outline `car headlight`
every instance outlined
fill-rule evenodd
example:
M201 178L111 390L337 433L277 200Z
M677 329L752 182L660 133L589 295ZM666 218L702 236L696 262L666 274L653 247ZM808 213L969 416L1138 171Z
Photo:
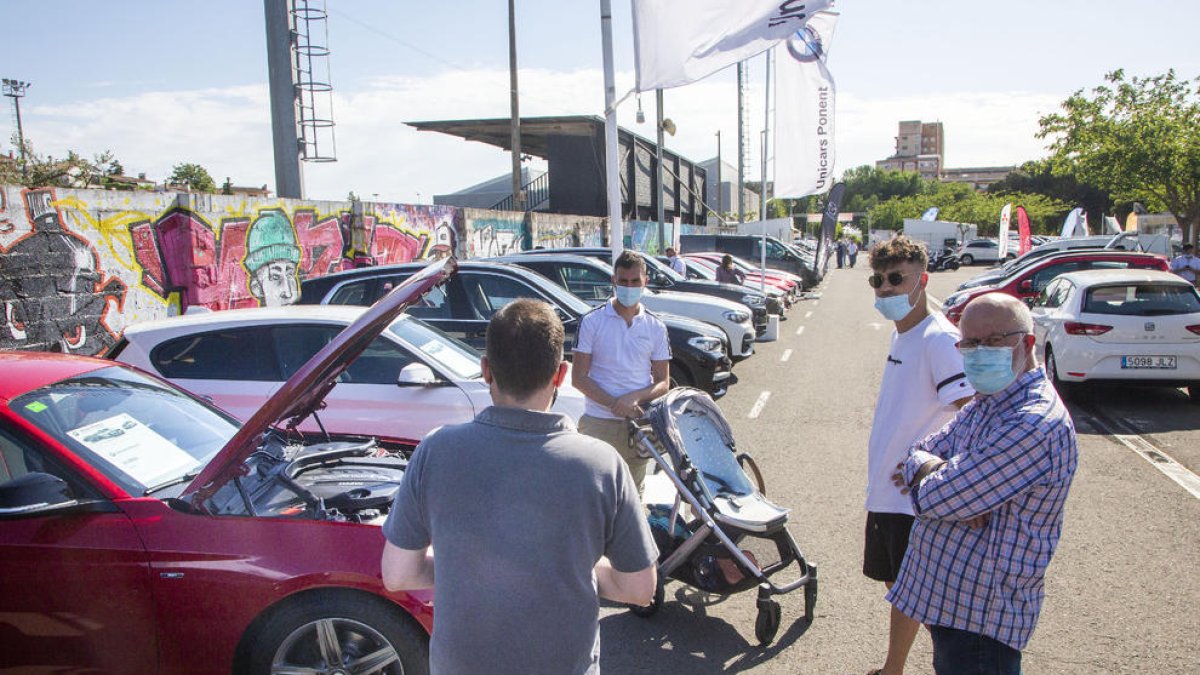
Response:
M766 299L762 294L748 294L741 297L742 304L753 307L757 307L765 305Z
M720 338L707 336L696 336L688 339L689 345L702 351L711 352L722 352L722 341Z
M950 295L944 302L944 308L950 308L955 306L960 303L964 299L965 295Z
M731 310L725 312L723 316L727 320L736 323L742 323L748 320L750 315L749 313L741 310Z

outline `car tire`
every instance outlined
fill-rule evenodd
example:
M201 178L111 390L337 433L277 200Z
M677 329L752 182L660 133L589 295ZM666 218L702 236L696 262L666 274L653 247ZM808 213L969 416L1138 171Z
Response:
M1067 398L1074 390L1076 383L1068 382L1060 379L1058 372L1056 359L1054 356L1051 346L1047 345L1045 353L1045 367L1053 385L1059 394L1061 398Z
M968 266L974 264L974 259L972 255L968 254L965 254L960 257L960 261L962 265L966 265Z
M320 593L297 599L285 605L262 623L262 628L250 646L247 672L253 675L265 675L290 666L297 670L311 669L315 672L344 668L346 664L370 655L386 660L394 655L395 659L384 669L370 671L408 675L429 675L428 637L403 611L374 596ZM331 652L341 663L325 663L325 652ZM323 647L319 640L324 633L334 638Z

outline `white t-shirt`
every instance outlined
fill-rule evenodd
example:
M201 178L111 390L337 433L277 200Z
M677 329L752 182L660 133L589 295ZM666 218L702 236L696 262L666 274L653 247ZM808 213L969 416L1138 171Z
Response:
M670 361L671 355L666 326L660 319L640 305L638 313L630 325L615 311L611 298L607 303L584 316L580 325L574 351L592 355L589 376L606 393L616 397L647 387L652 383L651 361ZM585 404L585 414L596 418L619 419L610 410L588 398Z
M974 391L964 375L962 357L955 346L960 332L941 314L935 312L916 326L901 334L894 333L884 372L868 447L868 478L866 494L866 510L873 512L913 514L911 500L891 481L898 463L907 458L909 448L924 437L939 430L957 414L954 401L974 395Z
M1173 260L1170 265L1170 270L1185 279L1194 283L1200 270L1200 259L1193 255L1180 255Z

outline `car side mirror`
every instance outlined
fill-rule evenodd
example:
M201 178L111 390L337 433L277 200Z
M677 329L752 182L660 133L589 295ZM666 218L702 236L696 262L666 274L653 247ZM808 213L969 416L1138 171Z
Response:
M56 510L76 505L77 501L74 497L70 488L64 480L54 475L38 472L30 472L0 485L0 516L24 515Z
M1025 293L1032 293L1034 289L1032 280L1025 280L1020 283L1018 288L1020 292Z
M438 384L439 380L429 366L423 363L410 363L401 370L397 379L398 386L429 386Z

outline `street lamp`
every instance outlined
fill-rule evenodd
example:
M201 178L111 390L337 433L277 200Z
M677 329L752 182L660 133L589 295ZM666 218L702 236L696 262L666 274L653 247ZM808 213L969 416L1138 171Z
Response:
M19 99L24 96L27 89L32 84L28 82L19 81L15 79L2 78L2 91L4 96L12 98L14 105L21 159L22 175L23 179L27 178L26 152L20 113Z

